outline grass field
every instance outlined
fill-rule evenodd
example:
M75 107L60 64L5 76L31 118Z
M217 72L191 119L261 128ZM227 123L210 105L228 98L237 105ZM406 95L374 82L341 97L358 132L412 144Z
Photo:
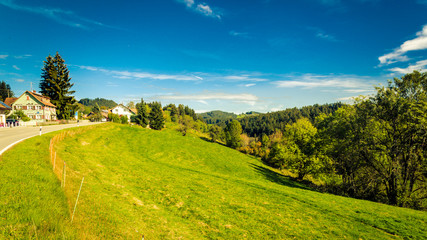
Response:
M49 239L139 239L143 236L147 239L369 239L426 239L427 213L403 208L315 192L267 167L256 159L231 149L190 136L183 137L179 132L168 130L156 131L114 124L103 124L90 127L63 140L55 145L59 162L65 159L67 166L65 190L61 188L61 176L57 177L53 172L48 149L53 133L30 139L5 153L0 162L0 238ZM69 222L83 176L84 180L73 223ZM77 130L64 130L70 133Z

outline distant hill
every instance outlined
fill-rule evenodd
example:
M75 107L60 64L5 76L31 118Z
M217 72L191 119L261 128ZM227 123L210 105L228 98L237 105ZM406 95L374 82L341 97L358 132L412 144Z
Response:
M100 107L104 106L108 108L112 108L118 105L117 104L117 103L112 100L101 98L90 99L88 98L84 98L80 100L79 103L85 105L83 106L87 106L92 107L96 105L97 102Z
M321 105L317 104L311 106L307 106L300 108L292 108L281 111L255 115L249 115L238 119L242 126L243 131L250 136L260 136L263 134L269 135L273 133L277 129L284 130L287 124L292 123L301 118L308 118L313 124L316 117L323 113L326 114L333 113L344 104L340 103L333 103L331 104L325 104Z

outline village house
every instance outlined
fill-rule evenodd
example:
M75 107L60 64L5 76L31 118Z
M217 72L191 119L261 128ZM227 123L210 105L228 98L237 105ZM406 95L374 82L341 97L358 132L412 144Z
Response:
M0 101L0 127L2 127L6 125L6 112L10 111L12 108L6 104L4 102Z
M121 104L118 105L110 110L111 113L119 115L120 117L123 116L127 116L129 123L131 119L131 116L136 115L137 113L136 109L131 109Z
M32 121L37 122L42 122L49 121L57 119L56 114L56 106L51 103L49 97L44 96L40 94L35 91L25 91L20 97L16 98L6 98L5 103L12 107L11 113L14 113L15 111L22 110L25 115L29 117Z

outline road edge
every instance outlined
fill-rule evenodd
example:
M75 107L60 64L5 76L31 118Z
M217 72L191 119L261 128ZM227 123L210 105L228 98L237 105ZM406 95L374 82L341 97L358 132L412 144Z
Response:
M39 136L39 134L35 134L37 135L30 136L19 140L7 146L3 149L0 152L0 156L9 149L18 143L30 138L37 136Z

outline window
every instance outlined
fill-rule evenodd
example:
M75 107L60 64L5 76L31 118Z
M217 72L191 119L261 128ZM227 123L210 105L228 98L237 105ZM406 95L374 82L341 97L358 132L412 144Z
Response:
M27 94L27 100L30 100L30 98Z

